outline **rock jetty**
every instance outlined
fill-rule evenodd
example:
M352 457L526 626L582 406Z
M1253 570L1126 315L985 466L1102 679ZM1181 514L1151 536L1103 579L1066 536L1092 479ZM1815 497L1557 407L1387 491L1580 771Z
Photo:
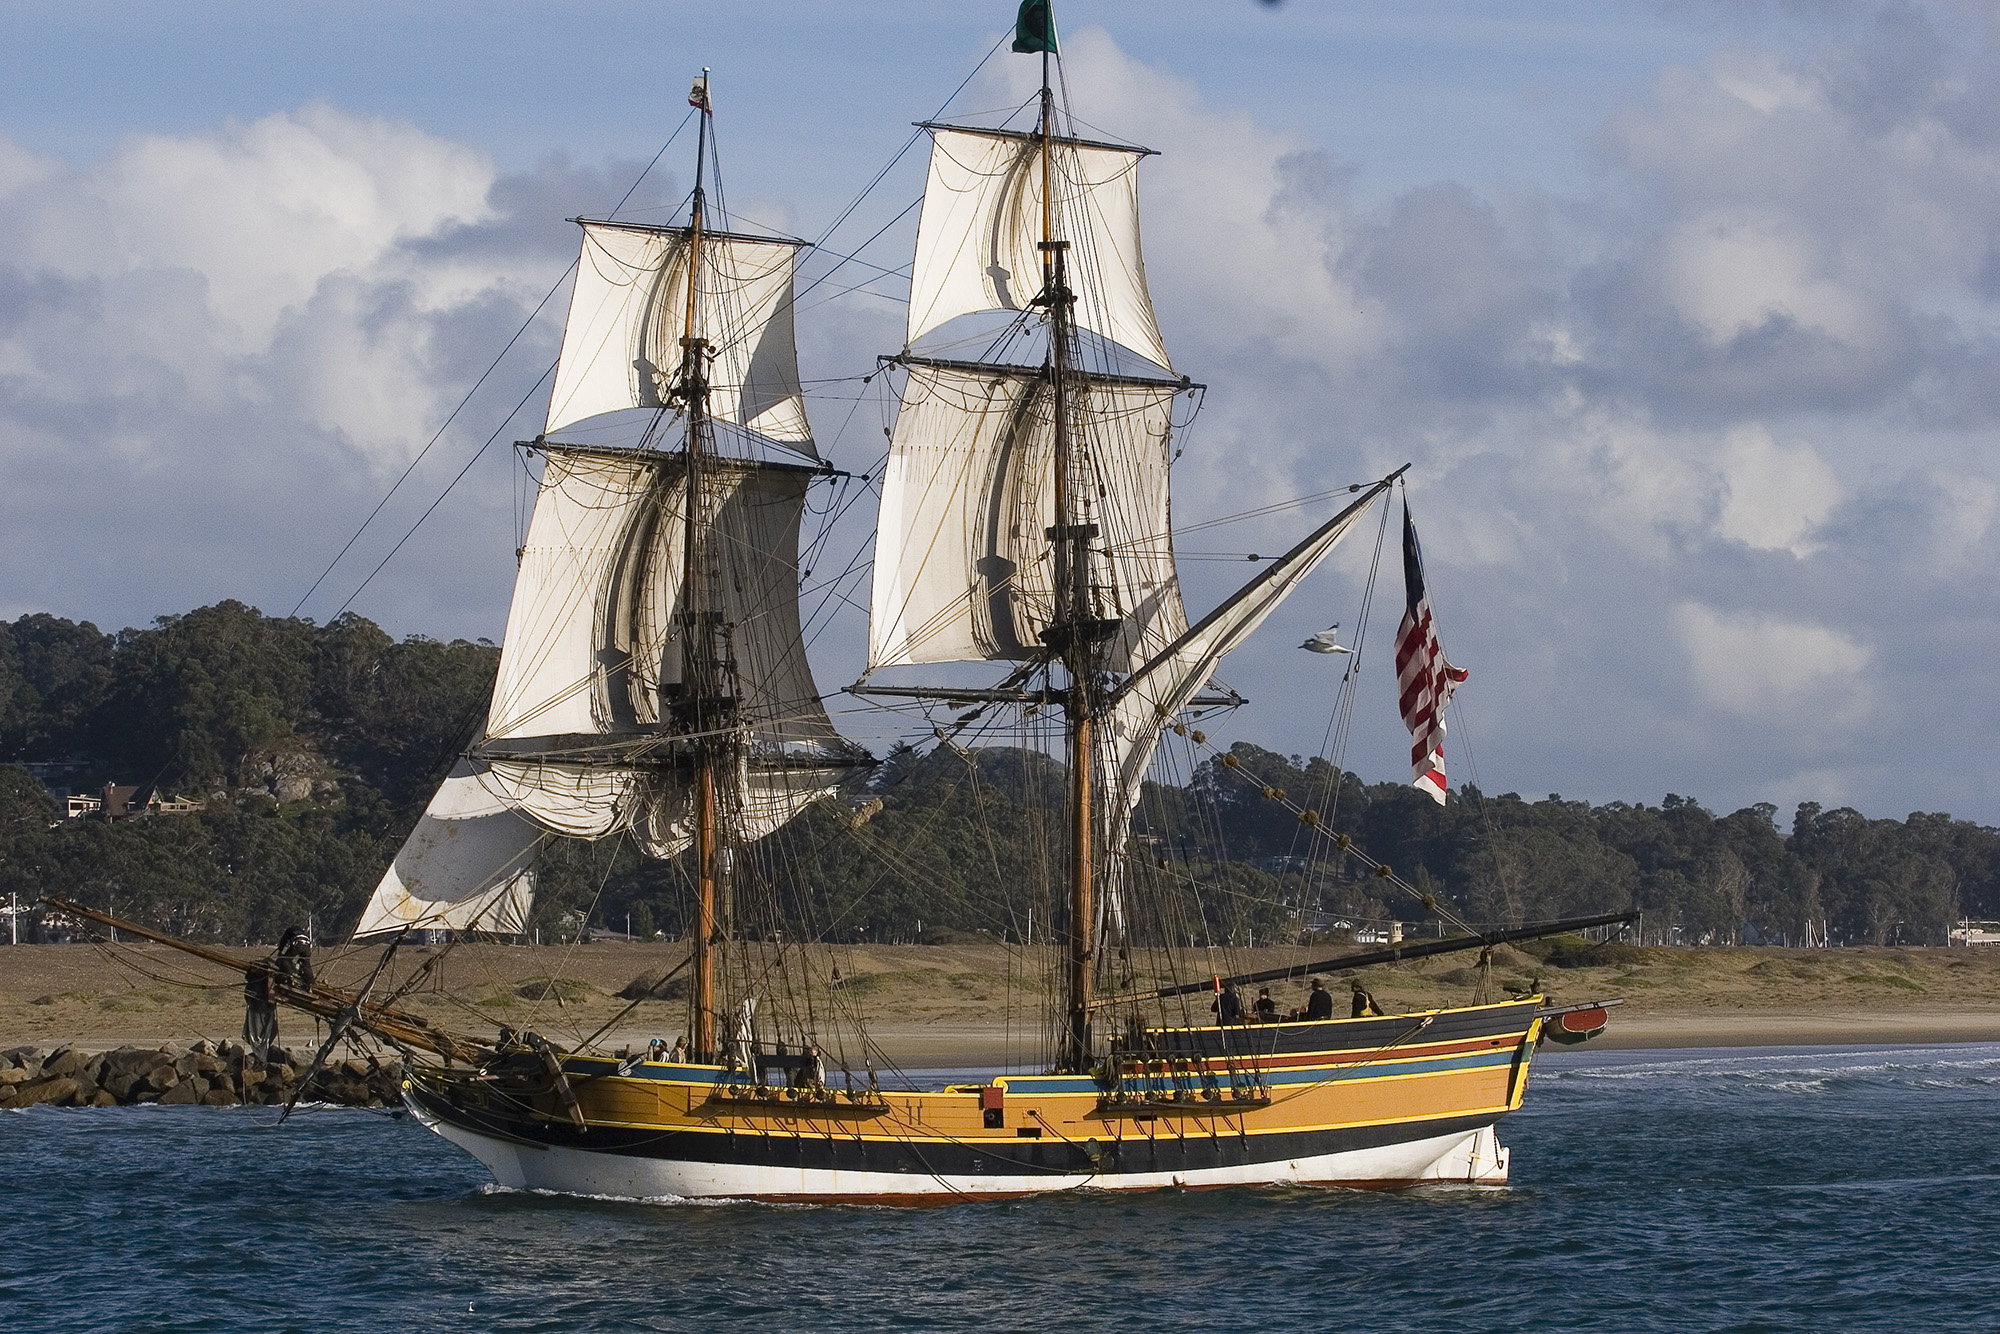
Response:
M29 1045L0 1051L0 1110L45 1105L75 1107L143 1104L232 1106L285 1104L297 1093L311 1055L274 1047L263 1061L241 1043L200 1041L186 1047L174 1043L162 1048L123 1047L98 1053L63 1047L50 1053ZM331 1061L305 1086L299 1100L365 1107L397 1106L403 1073L401 1060L371 1056Z

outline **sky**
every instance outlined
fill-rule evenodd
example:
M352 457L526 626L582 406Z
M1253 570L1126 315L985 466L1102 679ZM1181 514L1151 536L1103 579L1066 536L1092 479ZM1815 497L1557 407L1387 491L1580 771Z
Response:
M1955 3L1580 3L1072 0L1058 6L1072 111L1092 127L1160 150L1141 175L1148 274L1175 366L1210 387L1173 476L1183 526L1382 475L1404 463L1445 649L1472 674L1454 704L1447 767L1487 791L1655 803L1672 791L1719 810L1814 801L1896 818L1919 808L2000 824L2000 703L1987 681L1999 649L2000 51L1992 6ZM687 80L711 66L728 206L743 222L820 241L797 322L821 448L856 475L878 466L883 409L851 382L902 341L896 286L844 254L890 269L907 263L923 169L910 122L1013 106L1032 88L1037 61L991 52L1012 19L1000 3L356 3L337 6L0 4L0 618L40 610L114 629L228 598L324 621L347 607L399 634L500 639L533 474L508 445L537 431L580 212L666 218L688 189ZM1321 750L1340 666L1294 646L1332 620L1354 633L1375 540L1359 534L1222 671L1253 702L1212 730L1293 754ZM1347 765L1374 781L1408 776L1388 654L1402 592L1391 549L1368 631ZM1186 538L1189 605L1198 614L1271 553L1330 511L1321 504ZM861 623L843 610L812 644L823 689L857 674ZM826 544L843 566L866 541L866 504Z

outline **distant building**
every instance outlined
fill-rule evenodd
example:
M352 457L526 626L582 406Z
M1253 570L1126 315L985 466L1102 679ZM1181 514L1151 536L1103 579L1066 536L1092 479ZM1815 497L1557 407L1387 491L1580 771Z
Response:
M2000 944L2000 923L1966 921L1950 929L1949 944L1954 946Z
M189 798L164 796L156 791L146 791L135 785L105 784L98 796L72 795L66 798L66 816L72 820L95 815L108 820L126 820L148 815L187 815L199 813L206 809L206 802Z

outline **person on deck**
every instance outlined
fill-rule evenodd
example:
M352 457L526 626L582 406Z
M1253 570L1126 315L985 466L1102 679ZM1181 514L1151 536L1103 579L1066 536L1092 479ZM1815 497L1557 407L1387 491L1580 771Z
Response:
M1307 1020L1331 1020L1334 1016L1334 1006L1331 994L1326 989L1321 979L1314 976L1310 982L1308 998L1304 1016Z
M1357 1018L1372 1016L1381 1016L1385 1013L1379 1007L1372 996L1357 981L1352 984L1352 1000L1351 1017Z
M1269 1023L1278 1021L1277 1007L1268 987L1260 989L1258 997L1253 1006L1254 1020L1259 1023Z
M1221 990L1211 1008L1217 1013L1219 1024L1224 1025L1240 1024L1243 1020L1242 1004L1234 982L1223 982Z

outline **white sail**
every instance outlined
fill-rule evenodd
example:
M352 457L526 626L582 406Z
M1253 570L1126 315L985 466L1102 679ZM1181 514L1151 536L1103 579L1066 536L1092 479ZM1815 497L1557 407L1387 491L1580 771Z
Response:
M476 748L486 766L479 780L491 794L547 832L593 839L644 819L649 846L671 856L673 812L687 797L671 759L672 704L681 687L686 646L679 612L685 577L686 486L684 456L551 448L517 581L484 741ZM798 607L796 555L810 469L714 459L705 467L700 516L710 552L709 608L720 617L734 670L730 685L747 768L722 794L725 827L750 839L771 831L824 792L856 755L831 727L806 658ZM796 769L813 774L801 782L773 777Z
M548 436L585 419L614 411L665 406L680 376L687 314L688 236L687 231L585 221L580 260L544 432ZM799 385L792 313L792 285L796 243L707 233L701 242L694 336L708 341L709 416L816 457Z
M883 480L871 600L869 667L970 660L1013 660L1034 656L1054 614L1052 546L1046 532L1054 522L1054 431L1052 394L1039 374L983 368L948 368L918 364L910 370ZM1134 666L1178 636L1186 626L1172 560L1168 507L1169 412L1176 385L1098 380L1075 392L1084 398L1077 418L1087 418L1078 479L1100 532L1093 542L1094 582L1109 588L1106 614L1122 621L1113 657Z
M357 938L399 931L409 926L519 934L525 931L533 893L532 855L544 834L484 789L471 765L462 760L442 785L371 896L356 929Z
M1210 678L1218 661L1248 637L1334 549L1366 509L1388 488L1383 482L1308 536L1172 644L1141 665L1117 688L1096 732L1099 770L1110 799L1105 807L1114 863L1127 838L1130 818L1162 734Z
M602 690L604 630L612 573L653 488L655 465L646 456L550 451L546 457L542 484L519 563L485 735L490 739L600 733L610 729L611 718Z
M917 242L907 329L908 344L957 317L984 310L1026 310L1043 287L1043 156L1040 136L936 126ZM1057 140L1051 163L1055 184L1054 236L1069 242L1067 264L1076 324L1171 370L1146 283L1140 239L1135 167L1147 150Z

